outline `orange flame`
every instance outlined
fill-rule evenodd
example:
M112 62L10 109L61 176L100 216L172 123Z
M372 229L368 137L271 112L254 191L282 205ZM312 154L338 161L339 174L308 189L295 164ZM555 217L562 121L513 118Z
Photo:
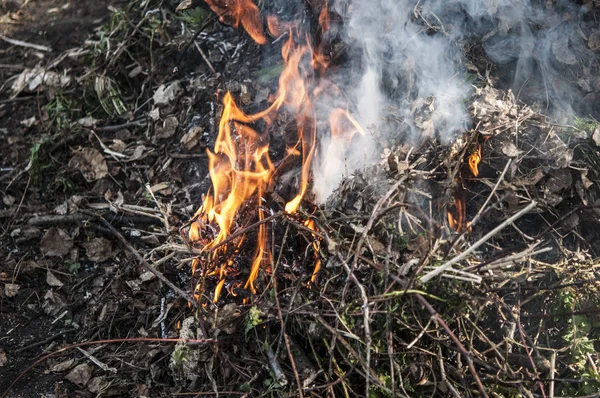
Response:
M256 43L261 44L266 43L266 40L259 9L251 0L205 0L211 9L218 14L221 22L226 23L230 23L237 28L241 24Z
M473 175L477 177L479 175L478 166L481 161L481 145L478 145L476 150L471 153L468 160L469 167Z
M317 239L317 236L313 234L313 238L315 239L312 244L314 250L315 262L315 266L311 278L311 282L316 285L321 268L321 259L319 258L320 248L320 243ZM318 230L316 227L315 222L311 219L307 219L304 223L304 225L311 230L317 232Z
M282 108L296 117L297 137L293 146L287 149L287 156L301 156L301 176L297 194L285 206L285 211L291 214L297 211L309 188L310 167L316 151L316 114L311 100L325 89L314 82L315 75L324 72L328 64L328 60L312 49L309 38L299 32L299 24L279 21L275 16L268 16L266 20L269 33L277 38L287 31L289 36L282 48L282 56L285 66L280 76L278 89L270 99L271 104L264 110L254 114L247 114L240 109L228 91L223 98L223 111L219 125L219 130L213 151L208 151L209 171L212 182L212 190L204 199L189 230L189 241L200 243L204 252L219 245L219 249L212 252L210 260L213 264L220 262L218 269L207 267L202 272L204 276L214 275L220 277L212 299L216 302L219 298L230 268L230 261L217 259L218 255L226 250L223 244L236 227L235 223L243 204L254 200L259 221L265 220L265 215L261 203L272 184L277 171L269 155L268 126ZM250 0L205 0L214 12L220 15L221 21L243 26L250 36L260 45L266 42L262 20L258 7ZM256 249L249 276L244 287L255 293L255 282L261 269L273 261L268 245L268 224L262 223L258 228ZM347 146L355 132L365 133L348 111L337 108L331 113L330 120L332 137ZM325 8L318 17L322 32L329 28L329 15ZM249 126L259 121L265 122L268 128L261 134ZM217 223L216 237L205 233L207 225ZM319 258L312 277L313 283L320 268ZM193 260L192 271L196 274L200 260ZM305 226L315 231L314 221ZM314 241L313 247L318 254L319 243ZM239 249L243 236L235 243ZM233 287L227 289L233 294Z

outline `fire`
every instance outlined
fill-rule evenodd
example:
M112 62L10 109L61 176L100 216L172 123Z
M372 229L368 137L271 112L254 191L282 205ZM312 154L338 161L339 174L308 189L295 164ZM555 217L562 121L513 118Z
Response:
M330 58L313 49L311 41L296 23L281 22L276 16L267 16L266 21L269 34L277 38L287 32L288 40L282 47L282 57L285 66L280 76L278 89L270 98L271 103L266 109L255 114L247 114L239 108L229 92L223 96L223 111L219 125L219 130L213 151L207 150L212 188L196 213L189 230L190 241L201 246L203 252L208 253L210 265L199 271L205 276L218 276L219 280L215 289L213 299L216 303L226 283L227 277L234 273L232 261L222 260L239 252L246 235L227 243L232 231L241 228L236 224L242 207L246 210L251 203L259 221L265 220L265 210L262 204L273 185L278 171L269 155L269 127L279 112L285 110L295 117L297 127L295 144L287 150L287 157L301 157L300 180L298 190L295 196L285 204L285 212L292 214L297 212L309 188L311 164L316 152L316 113L313 105L314 99L332 87L316 80L328 69ZM221 21L243 26L249 35L260 45L267 41L258 7L250 0L205 0L212 10L220 15ZM244 287L255 293L255 282L261 269L272 262L272 256L268 243L269 225L261 222L258 227L255 252L249 275ZM355 133L365 134L362 128L347 110L335 108L329 117L332 139L346 148ZM322 33L329 29L329 15L325 7L318 18ZM313 242L317 259L312 279L315 283L320 267L319 243ZM250 126L259 121L266 125L264 132L258 132ZM192 272L196 275L201 261L197 259L192 262ZM314 221L306 222L305 226L316 232ZM199 299L203 288L197 286L194 296ZM236 294L231 284L227 289L231 294Z
M317 283L318 278L321 268L321 259L319 258L320 248L320 243L317 239L316 235L313 234L314 242L313 240L312 246L314 251L315 259L315 266L311 277L311 281L313 284ZM312 219L308 219L303 223L306 227L313 231L318 232L315 223Z
M478 166L481 161L481 146L482 145L478 144L476 150L471 153L468 160L469 167L473 175L477 177L479 174Z
M256 43L261 44L266 43L266 39L262 25L259 8L250 0L205 0L211 9L220 16L221 22L230 23L237 28L241 24Z

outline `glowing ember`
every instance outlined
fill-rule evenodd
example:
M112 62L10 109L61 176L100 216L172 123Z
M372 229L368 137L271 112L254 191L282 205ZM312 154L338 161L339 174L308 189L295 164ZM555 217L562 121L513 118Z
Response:
M265 195L273 184L277 171L269 155L269 126L283 108L294 116L297 127L295 144L287 150L287 157L301 157L301 168L298 192L285 206L285 212L292 214L298 210L309 188L310 167L316 151L316 115L313 105L314 99L331 88L331 84L323 86L318 77L325 72L329 64L329 58L314 50L307 35L302 32L297 24L281 22L274 15L266 18L269 33L276 38L287 31L288 39L282 48L282 56L285 66L280 76L278 90L270 99L271 104L267 109L252 115L244 113L236 104L231 94L227 92L223 98L224 108L214 149L208 152L210 176L212 181L212 191L206 195L189 230L189 240L202 247L202 251L208 253L210 266L203 266L201 272L205 276L219 276L213 299L217 301L234 266L231 260L222 260L237 254L245 237L226 242L232 231L241 227L236 224L241 206L252 203L259 221L265 220L265 210L262 206ZM221 20L237 26L241 25L258 44L266 43L262 20L257 6L250 0L206 0L211 9L220 15ZM363 130L347 110L335 108L329 118L333 140L343 148L347 148L355 132L365 135ZM261 269L272 262L272 256L268 244L268 224L262 222L258 228L256 247L249 277L244 287L255 293L255 281ZM325 7L319 17L322 34L329 28L329 15ZM320 261L318 257L319 243L315 241L316 264L313 276L313 283L320 268ZM262 133L255 131L250 125L261 120L267 127ZM192 264L192 272L196 275L201 261L195 259ZM203 288L197 287L194 295L199 299ZM315 231L314 221L304 225ZM225 289L231 294L235 294L233 286Z

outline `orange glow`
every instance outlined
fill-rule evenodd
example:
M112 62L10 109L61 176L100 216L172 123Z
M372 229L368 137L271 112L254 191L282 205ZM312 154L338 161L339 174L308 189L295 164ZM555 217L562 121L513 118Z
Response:
M316 260L314 269L311 278L311 282L316 285L318 279L318 275L321 269L321 261L319 257L320 249L320 243L316 235L312 234L313 238L315 239L312 244L314 251L314 255ZM312 219L307 219L304 223L304 225L311 230L316 232L318 231L314 222Z
M473 175L477 177L479 175L478 166L481 160L481 145L478 145L476 150L469 156L468 163L471 171Z
M230 23L237 27L241 24L254 41L260 44L266 43L260 12L257 6L250 0L205 0L212 10L219 15L220 22Z
M275 38L287 34L287 41L283 44L281 52L284 64L277 90L269 99L270 105L265 109L254 114L248 114L239 108L231 94L227 92L222 98L223 107L218 133L213 150L207 150L212 189L205 197L190 226L188 237L192 243L208 254L205 262L209 264L200 266L200 259L192 261L192 270L195 275L199 269L201 275L219 277L212 301L218 301L227 277L234 277L232 257L243 252L241 243L250 238L243 235L229 242L232 233L243 228L250 219L262 221L266 218L264 205L278 172L269 154L269 128L280 113L285 112L295 118L295 136L289 142L295 142L286 149L286 156L301 160L299 185L295 194L284 206L286 212L290 214L297 212L309 189L311 166L316 150L317 124L313 100L325 92L337 89L333 84L317 82L318 77L325 72L329 64L329 59L313 49L310 38L301 31L298 23L283 22L273 15L265 17L269 34ZM237 26L241 25L258 44L266 43L263 21L258 8L252 0L205 0L212 10L220 15L220 20ZM272 254L269 245L269 224L263 223L251 232L256 235L256 246L249 275L244 287L253 293L257 290L255 284L261 270L267 268L272 262ZM331 112L329 119L332 138L346 149L355 133L364 135L364 131L347 110L336 108ZM318 17L322 33L329 29L330 16L325 6ZM319 255L320 243L316 239L313 245L315 251L316 265L312 279L314 283L321 266ZM226 290L235 296L235 281ZM313 221L307 220L307 227L317 232ZM264 130L258 132L251 126L264 125Z

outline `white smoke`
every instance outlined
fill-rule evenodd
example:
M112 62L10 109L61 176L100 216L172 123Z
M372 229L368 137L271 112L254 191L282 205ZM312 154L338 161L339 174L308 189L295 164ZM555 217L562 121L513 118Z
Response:
M494 70L502 88L511 89L520 100L533 104L554 119L569 119L575 114L588 114L590 99L582 91L581 72L598 64L595 56L588 51L583 38L593 22L586 22L587 8L569 0L556 0L550 3L543 0L336 0L333 7L343 20L343 40L350 48L352 70L343 89L355 106L354 115L369 134L356 140L350 151L332 140L322 140L314 167L315 178L314 191L319 202L325 201L344 177L361 167L372 164L375 143L390 140L418 143L425 136L437 138L441 143L449 143L470 124L467 108L471 89L465 71L465 52L467 46L479 46L486 57L494 63ZM402 121L391 124L390 119Z

